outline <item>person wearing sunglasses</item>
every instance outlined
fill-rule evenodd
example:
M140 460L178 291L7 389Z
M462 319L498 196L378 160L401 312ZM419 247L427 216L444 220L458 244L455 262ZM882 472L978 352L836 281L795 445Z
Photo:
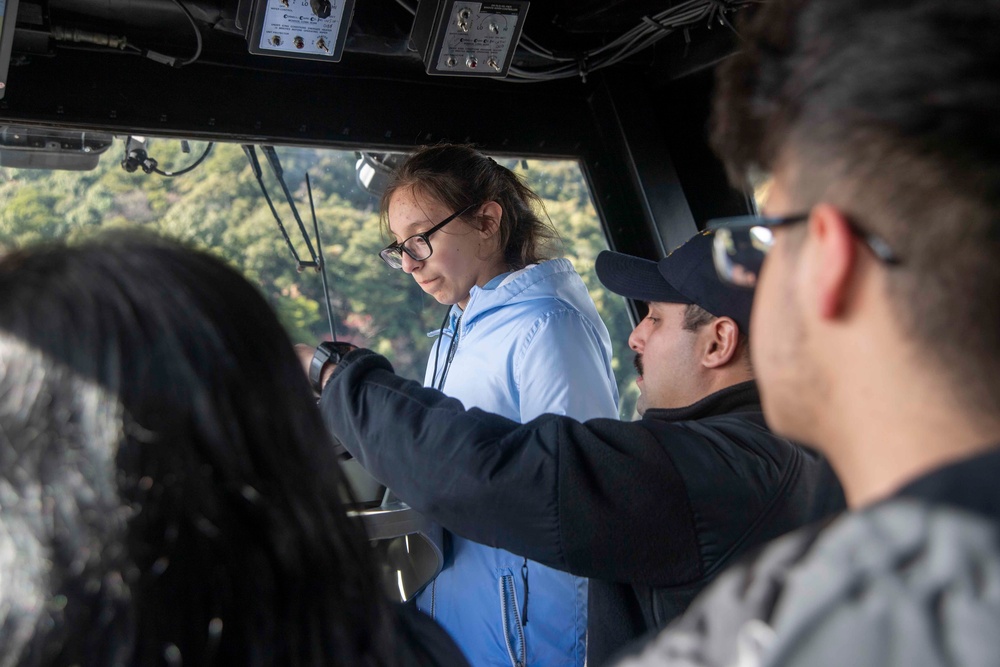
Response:
M580 419L618 416L618 391L612 368L611 339L580 276L567 259L546 259L547 251L558 235L547 221L540 199L514 173L467 145L438 145L415 151L394 173L380 203L384 229L396 240L379 253L383 262L410 275L423 291L448 308L428 360L424 384L460 400L465 406L498 413L517 422L527 422L544 413L567 414ZM587 581L494 547L476 543L455 535L444 569L417 598L417 606L447 628L474 665L533 665L583 667L586 647ZM411 424L394 410L369 411L368 421L392 423L400 442L412 437ZM394 475L420 478L424 484L441 487L454 483L450 474L427 475L401 462ZM350 408L331 404L329 399L321 405L325 411L342 412Z
M718 71L713 138L735 184L747 185L747 173L771 175L762 216L710 222L717 230L714 256L721 276L735 284L756 284L751 340L765 415L775 432L811 445L826 455L843 483L850 510L831 523L792 533L719 578L688 614L627 665L907 666L994 665L1000 660L1000 342L1000 44L1000 3L996 0L778 0L764 5L741 31L741 50Z

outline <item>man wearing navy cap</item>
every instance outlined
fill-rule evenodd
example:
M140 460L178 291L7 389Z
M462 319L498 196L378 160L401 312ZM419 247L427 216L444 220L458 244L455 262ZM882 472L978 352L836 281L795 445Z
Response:
M630 335L629 345L636 353L635 363L640 376L638 382L641 393L636 410L643 416L646 408L679 408L695 404L703 398L730 387L750 391L756 399L747 338L753 291L744 289L734 289L721 284L710 258L713 238L707 232L694 237L658 263L606 250L598 256L595 269L602 283L613 292L648 304L649 313ZM657 360L647 365L646 358Z
M642 420L630 422L599 418L583 423L558 415L543 415L524 425L477 409L465 410L459 401L395 375L386 359L368 350L352 350L325 374L320 406L330 430L372 475L414 508L460 535L590 579L587 664L597 667L630 640L660 628L676 617L719 570L747 549L840 509L844 498L830 469L818 456L770 433L764 421L748 355L747 335L752 292L721 283L712 265L712 236L701 233L658 262L604 251L595 266L602 283L618 294L648 303L649 313L629 337L640 374ZM510 571L516 585L516 603L530 623L530 580ZM517 642L517 628L497 628L508 633Z

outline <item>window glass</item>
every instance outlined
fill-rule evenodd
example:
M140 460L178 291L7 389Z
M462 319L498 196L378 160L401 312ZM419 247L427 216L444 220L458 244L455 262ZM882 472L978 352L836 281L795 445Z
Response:
M118 138L93 171L59 171L0 168L0 242L6 249L61 236L75 241L100 228L136 227L155 231L209 250L224 258L260 287L294 341L314 343L331 337L321 277L314 268L299 268L258 185L243 149L237 144L216 143L204 161L189 172L175 177L145 172L141 163L131 174L122 167L125 141ZM438 327L446 308L424 294L407 274L386 266L376 255L389 241L380 231L376 198L359 186L355 152L309 148L277 147L284 178L313 247L317 248L306 181L308 172L326 265L334 324L338 338L384 353L401 375L420 380L432 340L427 334ZM612 336L623 418L632 419L637 392L631 353L626 342L631 328L624 301L601 286L593 270L595 256L608 247L578 163L571 161L498 158L499 162L521 174L544 201L548 215L563 238L563 251L581 274ZM151 138L145 147L160 173L172 174L192 165L208 146L203 142ZM311 257L300 227L265 156L258 150L265 186L297 255L306 262Z

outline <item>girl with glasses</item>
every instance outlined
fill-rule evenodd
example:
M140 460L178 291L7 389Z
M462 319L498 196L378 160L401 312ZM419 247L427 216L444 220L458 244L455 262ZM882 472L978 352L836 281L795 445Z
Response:
M425 383L461 400L466 407L477 407L524 423L544 413L566 414L580 419L617 417L617 389L611 366L610 338L584 283L567 259L547 259L546 246L557 238L538 197L515 174L467 145L439 145L418 150L399 167L380 201L383 226L396 241L379 254L385 262L410 274L423 290L448 308L427 365ZM441 622L475 665L534 665L583 667L585 656L586 580L559 572L506 552L453 536L451 558L440 575L417 598L418 607ZM497 508L468 508L485 516ZM450 482L446 480L426 479L429 486ZM419 477L419 470L404 473Z

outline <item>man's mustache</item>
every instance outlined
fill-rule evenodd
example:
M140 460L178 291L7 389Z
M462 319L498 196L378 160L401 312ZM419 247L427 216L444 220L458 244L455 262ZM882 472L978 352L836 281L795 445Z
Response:
M644 375L643 370L642 354L636 354L633 361L634 366L640 377Z

